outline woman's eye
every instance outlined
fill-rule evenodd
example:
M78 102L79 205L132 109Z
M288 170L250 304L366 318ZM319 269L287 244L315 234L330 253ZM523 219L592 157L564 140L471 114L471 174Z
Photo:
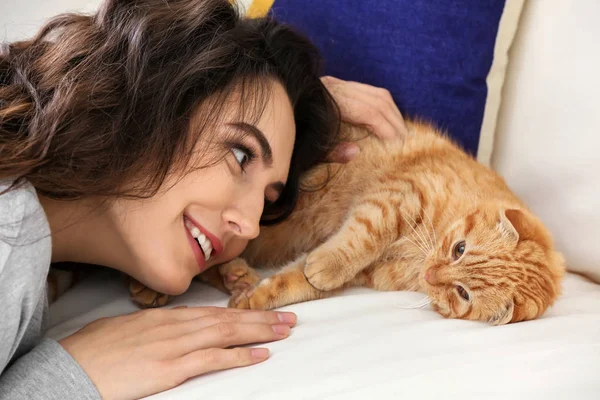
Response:
M238 148L233 148L232 151L233 154L236 159L236 160L241 167L244 167L247 163L249 161L250 157L248 153L242 149Z
M468 301L470 298L468 293L462 286L458 285L456 287L457 293L464 299Z
M454 260L458 260L464 254L466 245L465 241L460 241L454 246L452 254Z

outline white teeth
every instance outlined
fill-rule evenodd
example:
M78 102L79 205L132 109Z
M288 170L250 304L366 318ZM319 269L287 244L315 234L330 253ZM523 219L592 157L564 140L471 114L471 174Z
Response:
M206 237L205 235L201 234L197 239L197 240L201 247L205 256L205 260L208 261L212 252L212 246L210 242Z
M212 252L212 245L210 241L205 235L201 233L197 238L197 240L201 247L205 255L205 260L208 261Z
M205 260L208 261L213 250L212 244L208 238L195 226L187 219L185 221L185 225L188 229L193 238L195 238L199 244L205 256Z

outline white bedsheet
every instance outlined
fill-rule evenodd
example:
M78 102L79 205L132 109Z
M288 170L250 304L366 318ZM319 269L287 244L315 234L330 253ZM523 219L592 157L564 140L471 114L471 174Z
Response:
M216 373L190 380L178 388L150 397L154 400L183 399L489 399L600 399L600 286L575 275L568 275L565 280L563 297L540 320L492 328L480 323L444 319L430 309L408 310L397 307L418 303L424 295L412 292L376 292L364 289L352 290L339 297L286 307L299 315L299 323L288 340L266 345L271 349L272 357L262 365ZM76 286L51 308L51 328L47 336L57 339L66 336L96 318L131 312L137 310L130 302L123 282L110 276L100 274ZM227 296L210 287L194 282L186 295L178 298L174 304L225 306Z

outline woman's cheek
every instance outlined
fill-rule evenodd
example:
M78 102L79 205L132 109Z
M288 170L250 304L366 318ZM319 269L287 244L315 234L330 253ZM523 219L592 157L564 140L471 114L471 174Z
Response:
M222 254L221 253L215 263L221 264L232 260L239 256L244 250L247 246L249 241L245 239L235 238L230 241L226 246Z

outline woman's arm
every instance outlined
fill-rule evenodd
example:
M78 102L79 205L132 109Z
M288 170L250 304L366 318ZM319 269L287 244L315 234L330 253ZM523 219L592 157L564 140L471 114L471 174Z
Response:
M100 395L92 382L76 361L56 342L45 338L41 343L16 361L0 375L0 400L40 400L101 399Z
M100 395L86 374L70 355L57 342L50 340L40 341L47 313L46 280L51 254L50 231L34 190L28 183L21 187L0 196L0 399L20 400L29 399L99 399ZM0 182L0 192L9 187L12 182Z

